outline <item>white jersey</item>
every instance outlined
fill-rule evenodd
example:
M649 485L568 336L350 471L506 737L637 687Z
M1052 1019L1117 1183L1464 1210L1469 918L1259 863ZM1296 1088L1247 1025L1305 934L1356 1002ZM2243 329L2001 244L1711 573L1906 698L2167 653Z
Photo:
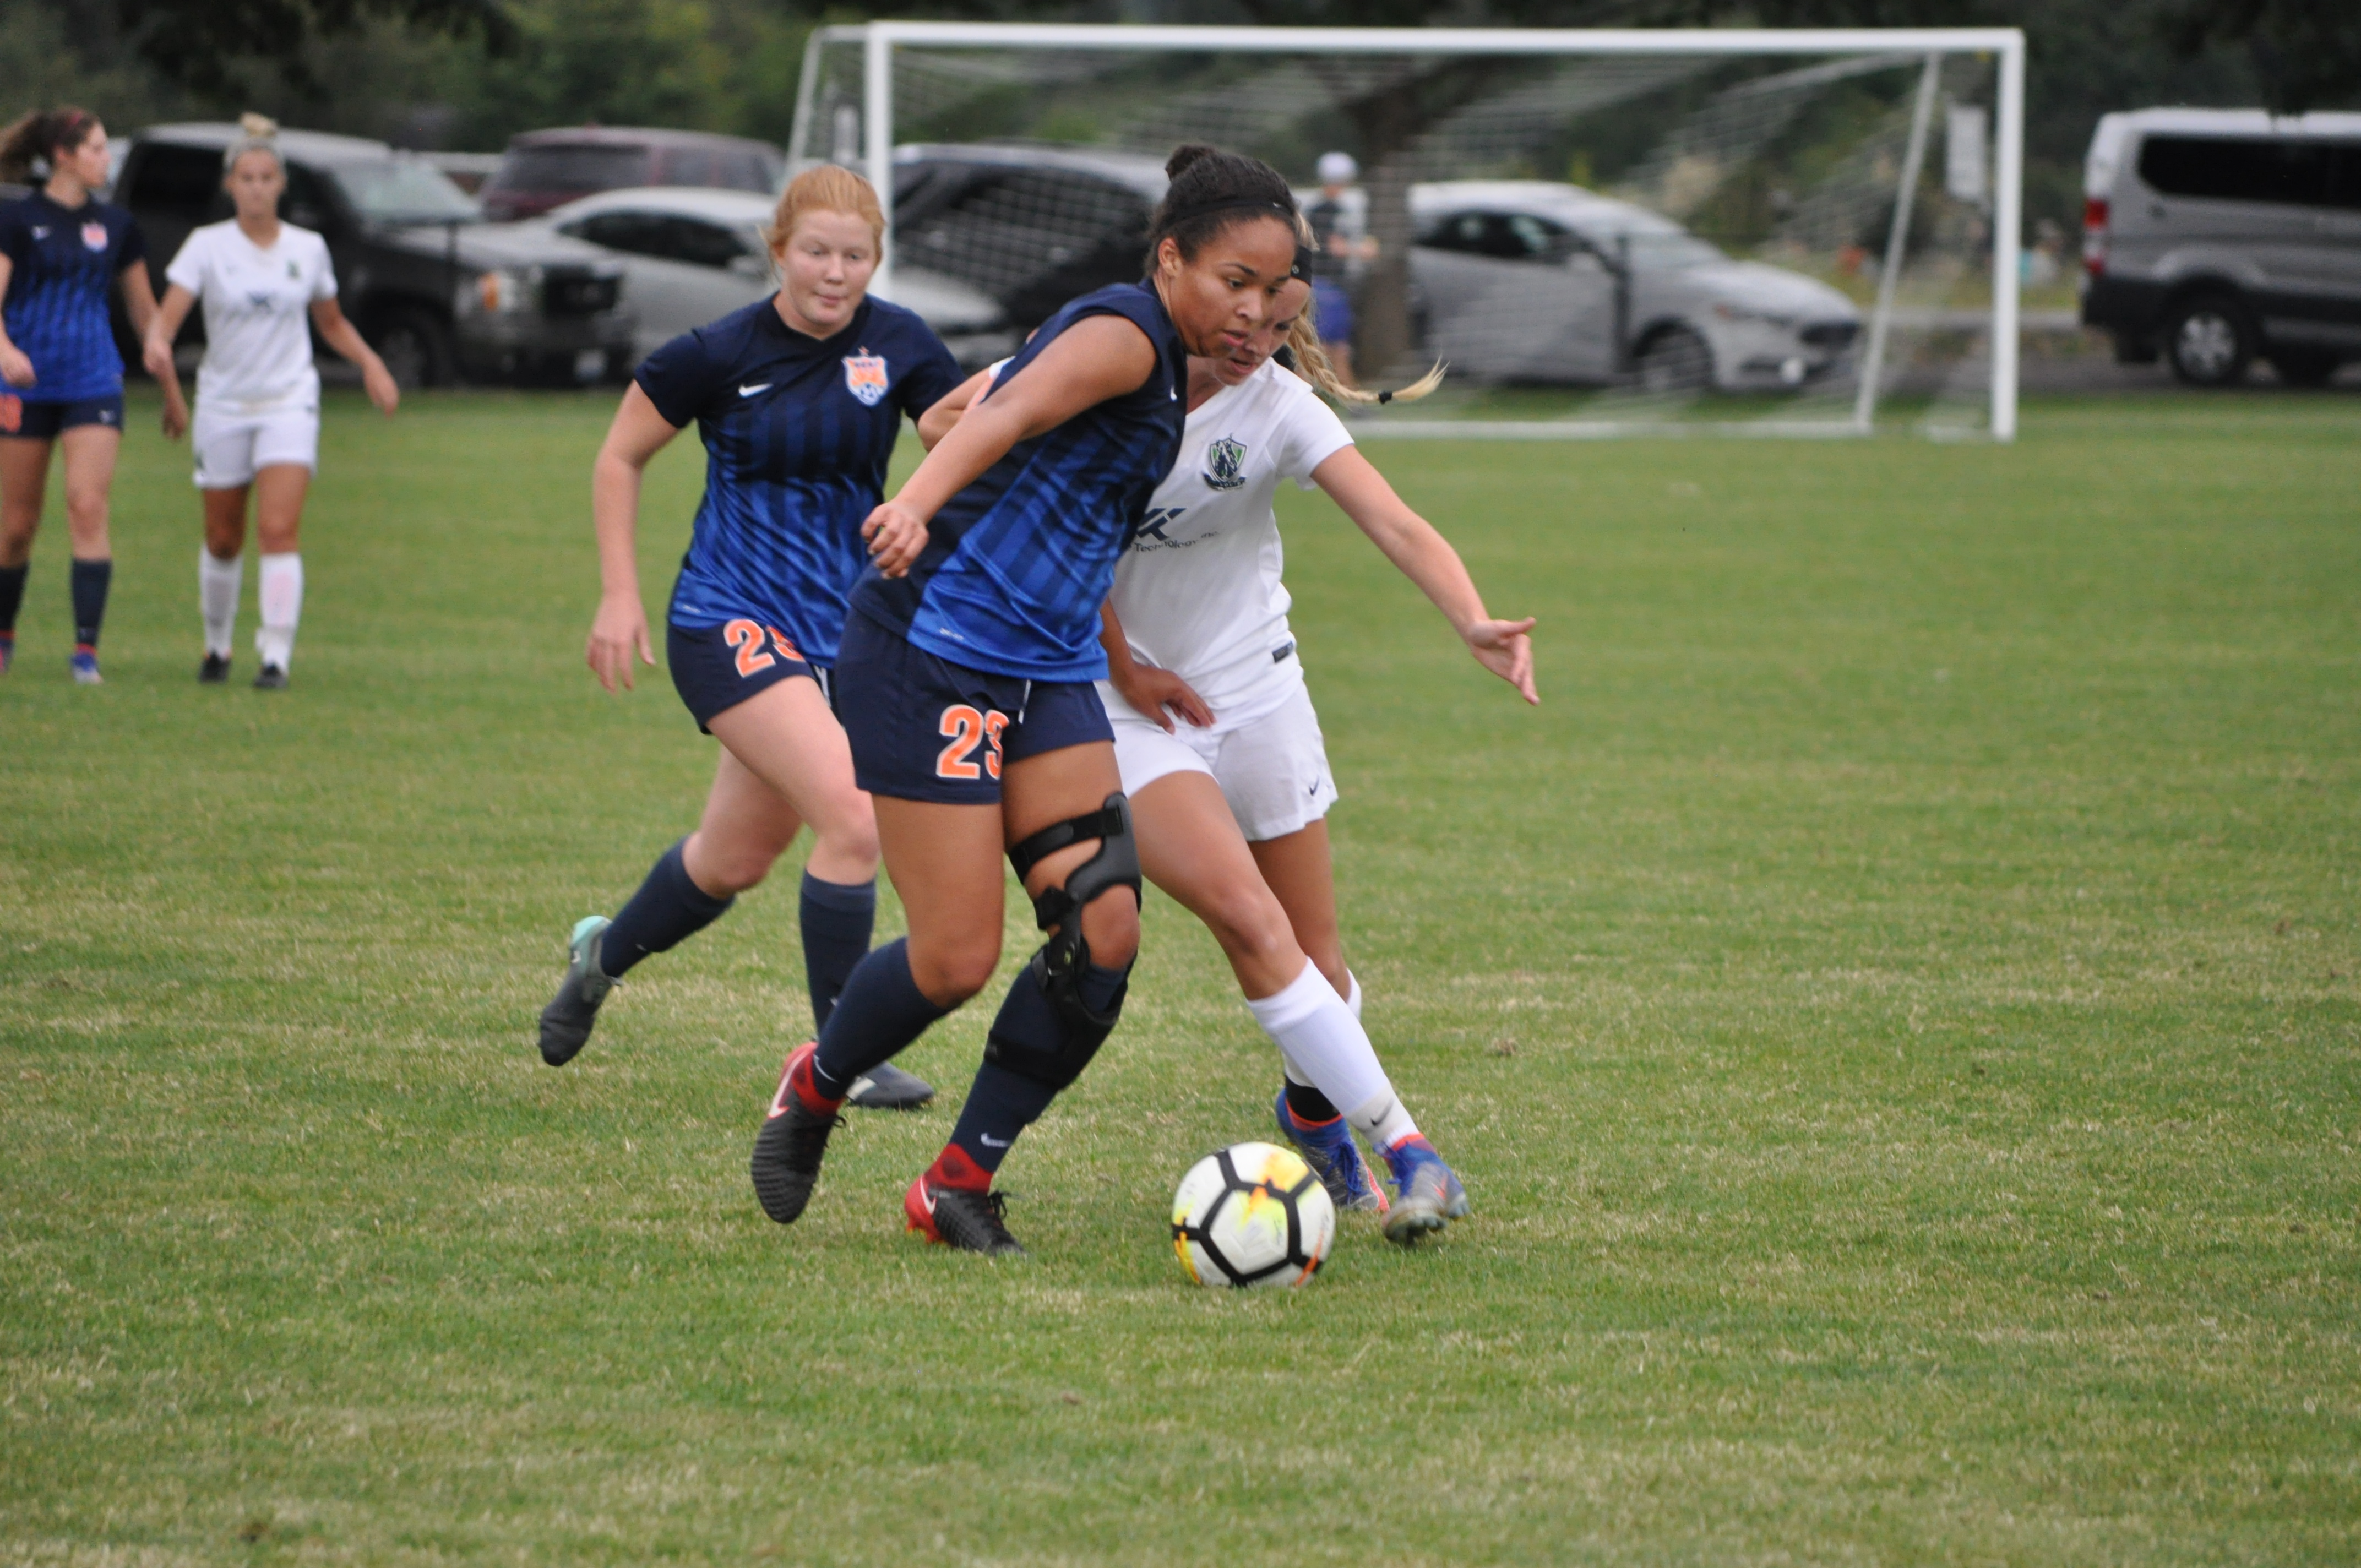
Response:
M1286 620L1291 601L1282 581L1283 554L1272 502L1282 477L1310 489L1313 469L1353 440L1342 422L1304 381L1271 360L1238 386L1222 389L1187 417L1180 458L1151 500L1144 525L1117 565L1111 601L1136 659L1179 674L1201 696L1223 725L1246 721L1283 703L1303 679Z
M277 241L268 249L256 247L232 220L195 228L165 271L167 281L188 289L202 302L207 345L198 378L199 401L238 412L258 413L283 408L317 406L320 386L310 337L309 308L313 302L335 297L336 287L327 246L317 233L281 222Z

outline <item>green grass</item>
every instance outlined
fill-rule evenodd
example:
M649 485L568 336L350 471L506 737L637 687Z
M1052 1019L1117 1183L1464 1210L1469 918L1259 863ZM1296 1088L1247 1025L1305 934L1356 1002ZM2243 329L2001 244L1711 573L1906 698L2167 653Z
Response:
M902 1235L899 1191L949 1131L950 1110L852 1124L804 1223L768 1225L743 1176L752 1126L804 1008L790 896L765 888L702 939L635 972L577 1065L550 1072L528 1044L573 917L614 905L697 810L711 757L660 677L611 700L579 665L596 577L584 513L600 400L482 395L420 399L390 426L336 397L305 543L311 591L291 692L200 688L186 458L140 425L126 442L105 688L67 685L62 526L41 541L17 666L0 694L0 1563L2351 1563L2361 1551L2361 413L2348 399L2178 400L2028 407L2023 444L1379 444L1378 460L1461 544L1499 611L1538 614L1544 707L1522 711L1320 498L1284 498L1299 626L1345 798L1334 818L1349 944L1397 1081L1473 1191L1476 1217L1415 1255L1348 1223L1329 1271L1300 1294L1228 1297L1187 1286L1161 1234L1170 1185L1209 1146L1265 1133L1274 1068L1207 937L1159 897L1125 1026L1005 1173L1032 1260L997 1267ZM660 601L700 474L686 443L652 477L645 562ZM910 1053L954 1106L980 1046L980 1005Z

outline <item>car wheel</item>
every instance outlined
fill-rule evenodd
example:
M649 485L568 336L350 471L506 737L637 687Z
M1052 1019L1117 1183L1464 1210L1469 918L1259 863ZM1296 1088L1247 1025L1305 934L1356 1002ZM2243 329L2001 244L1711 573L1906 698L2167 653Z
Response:
M397 383L404 390L449 385L454 376L454 352L448 330L427 311L405 308L390 311L378 319L370 340Z
M2324 386L2334 378L2342 363L2336 355L2305 350L2281 350L2271 353L2268 358L2281 381L2291 387L2314 388Z
M1641 388L1651 394L1691 394L1706 390L1712 385L1714 369L1710 348L1700 335L1686 327L1673 327L1657 334L1641 349L1636 367Z
M2184 302L2169 315L2163 336L2165 353L2176 376L2187 385L2209 388L2233 387L2244 378L2255 355L2256 333L2244 307L2230 296L2208 295Z

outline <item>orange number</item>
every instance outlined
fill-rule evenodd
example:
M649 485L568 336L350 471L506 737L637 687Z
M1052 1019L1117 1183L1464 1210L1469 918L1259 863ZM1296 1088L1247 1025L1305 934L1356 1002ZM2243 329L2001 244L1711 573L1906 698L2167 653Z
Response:
M776 661L762 648L766 630L749 619L730 620L724 628L725 641L736 651L735 668L741 677L747 677L772 666Z
M797 663L808 663L787 636L776 627L766 628L774 646L781 655Z
M995 710L986 714L984 721L984 737L987 748L984 765L991 777L997 780L1002 774L1002 734L1008 721L1005 715Z
M939 734L952 738L939 754L936 771L939 778L971 781L980 778L982 770L970 758L984 733L984 718L975 708L963 705L954 705L944 708L939 725Z

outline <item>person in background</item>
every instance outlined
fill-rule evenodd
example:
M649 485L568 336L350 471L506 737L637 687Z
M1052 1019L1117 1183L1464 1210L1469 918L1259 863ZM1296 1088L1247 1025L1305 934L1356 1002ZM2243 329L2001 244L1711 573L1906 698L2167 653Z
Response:
M1321 186L1319 196L1303 210L1314 236L1312 269L1312 314L1321 345L1344 388L1356 387L1352 344L1356 323L1350 288L1361 267L1378 255L1378 243L1366 231L1366 207L1348 199L1360 170L1352 155L1339 150L1323 154L1316 164Z

